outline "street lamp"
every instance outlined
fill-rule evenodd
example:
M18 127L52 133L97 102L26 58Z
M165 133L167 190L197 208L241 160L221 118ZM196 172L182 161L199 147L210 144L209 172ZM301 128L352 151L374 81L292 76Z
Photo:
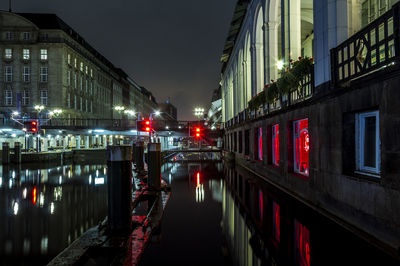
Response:
M114 106L114 110L119 111L120 111L120 112L125 110L125 107L123 106Z
M45 107L42 105L35 105L34 108L37 112L38 111L39 114Z
M135 116L135 111L133 110L124 110L124 113L131 116Z
M204 108L198 107L194 109L194 115L198 117L199 118L203 116L204 114Z
M62 112L62 110L60 109L55 109L49 112L50 117L51 116L57 116L61 114Z

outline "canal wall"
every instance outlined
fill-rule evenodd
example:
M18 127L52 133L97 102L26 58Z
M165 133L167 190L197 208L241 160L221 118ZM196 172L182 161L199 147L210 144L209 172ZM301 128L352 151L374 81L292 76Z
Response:
M316 88L316 95L309 100L297 104L242 123L235 124L225 129L225 151L234 153L236 163L265 178L269 182L292 195L318 211L395 256L399 257L400 243L400 182L399 176L400 170L400 106L397 101L400 97L400 70L387 72L382 71L352 82L345 87L332 87L328 84ZM356 118L358 113L378 110L380 143L380 175L371 175L356 171ZM309 149L309 172L307 176L296 173L293 169L294 160L293 121L308 117ZM272 165L271 125L279 124L279 166ZM262 158L260 161L257 151L258 143L256 138L258 129L262 129Z

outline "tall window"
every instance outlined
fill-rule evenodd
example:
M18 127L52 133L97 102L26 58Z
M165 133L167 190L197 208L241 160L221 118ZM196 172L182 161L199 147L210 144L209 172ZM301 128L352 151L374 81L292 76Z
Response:
M80 99L80 111L83 111L83 100L81 96Z
M279 124L276 124L272 126L272 164L276 166L279 166Z
M90 82L90 95L93 95L93 82Z
M368 112L360 113L356 115L356 162L357 170L376 174L380 174L380 146L379 123L379 111L374 111L372 112Z
M12 49L8 48L6 48L5 51L5 59L12 59Z
M48 53L47 49L41 49L40 52L40 59L43 60L47 60L48 58Z
M84 69L83 62L81 62L80 65L80 71L82 71L83 73Z
M12 90L5 90L4 93L4 104L7 106L11 106L13 102L13 95Z
M92 108L93 104L92 106L93 102L91 100L90 105L90 110L91 114L93 109Z
M74 58L74 67L77 68L77 58Z
M88 93L88 81L86 78L85 83L85 92Z
M22 103L24 106L28 106L30 103L30 91L28 90L24 90L23 92L22 99Z
M45 105L44 106L48 105L48 91L46 90L41 90L40 93L40 101L41 105Z
M6 32L6 40L14 40L14 32Z
M255 154L256 160L263 160L263 150L262 133L262 127L258 127L260 128L256 128L255 133Z
M80 89L82 92L83 88L83 78L81 75L80 80Z
M71 108L71 94L69 93L67 93L67 107L70 108Z
M86 98L85 103L85 112L88 112L88 101Z
M70 86L71 84L71 72L69 69L67 72L67 85Z
M74 109L77 109L77 97L78 96L74 95Z
M78 74L74 73L74 87L76 90L77 86L77 75Z
M28 66L24 66L23 69L23 81L26 82L30 82L30 67Z
M88 75L88 66L85 66L85 74Z
M30 40L30 32L23 32L23 40Z
M48 82L48 67L40 67L40 82Z
M92 70L91 68L90 73L91 78L93 78L93 68Z
M293 122L293 142L294 148L293 146L294 156L294 172L304 175L309 176L309 148L310 150L309 141L310 137L308 131L308 119L303 119L301 120L297 120Z
M67 56L67 63L70 64L71 64L71 56L69 53Z
M29 60L30 58L30 50L28 49L23 49L23 59L25 60Z
M13 78L12 75L13 77L13 71L12 66L7 65L6 67L5 65L5 78L4 76L5 82L12 82Z

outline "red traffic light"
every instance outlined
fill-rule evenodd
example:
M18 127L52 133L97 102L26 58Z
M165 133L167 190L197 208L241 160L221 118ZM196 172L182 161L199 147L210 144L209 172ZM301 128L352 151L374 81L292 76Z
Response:
M200 138L202 134L201 135L202 128L200 127L195 127L194 129L194 133L193 134L196 138Z
M24 122L24 129L27 131L25 132L35 133L39 131L37 130L39 130L37 121L28 121Z
M151 125L151 121L149 120L141 120L143 121L138 121L137 124L137 130L139 131L150 132L152 128Z

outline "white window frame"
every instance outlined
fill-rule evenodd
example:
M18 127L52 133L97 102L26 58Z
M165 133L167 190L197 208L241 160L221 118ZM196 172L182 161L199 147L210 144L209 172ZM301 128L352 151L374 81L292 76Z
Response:
M29 90L24 90L23 92L22 99L22 103L25 107L26 106L30 105L30 92Z
M305 176L309 176L309 172L301 172L300 168L296 167L297 155L297 151L296 149L298 148L296 144L296 139L299 138L302 132L300 130L297 135L296 132L296 124L300 124L300 122L306 120L308 121L308 118L303 118L305 119L301 119L293 121L293 137L292 135L293 141L293 169L295 173ZM309 132L308 130L309 126L307 129L307 132ZM310 164L309 167L310 169ZM308 160L309 162L309 159Z
M46 49L40 49L40 59L43 60L48 60L48 50Z
M46 90L40 90L40 101L41 105L47 106L48 104L48 91Z
M23 40L30 40L30 32L23 32Z
M369 112L365 112L356 114L356 146L356 172L360 172L373 174L374 176L379 177L380 171L380 165L381 161L380 154L380 146L379 123L379 111L373 111ZM375 158L376 162L375 163L376 167L370 167L364 165L364 151L365 129L365 120L369 117L376 117L376 133L375 146L376 144L375 150L376 154Z
M12 90L5 90L4 93L4 105L8 106L12 106L13 102L13 94Z
M275 138L278 138L278 144L279 142L279 124L273 124L271 128L272 149L272 164L276 166L279 166L279 161L277 161L276 156L278 153L279 155L279 150L275 150L275 144L274 146L275 140Z
M5 51L5 55L4 53L5 59L12 59L12 49L10 48L6 48Z
M49 82L48 81L48 67L40 67L40 82L45 83Z
M6 31L6 40L14 40L14 36L15 36L14 32L12 32L8 31L7 33Z
M25 49L24 47L23 52L23 60L29 60L30 58L30 50L29 49Z
M6 65L4 69L5 73L4 71L4 78L5 82L12 82L13 80L13 70L12 66L8 65Z
M23 82L30 82L30 67L28 66L23 66Z

